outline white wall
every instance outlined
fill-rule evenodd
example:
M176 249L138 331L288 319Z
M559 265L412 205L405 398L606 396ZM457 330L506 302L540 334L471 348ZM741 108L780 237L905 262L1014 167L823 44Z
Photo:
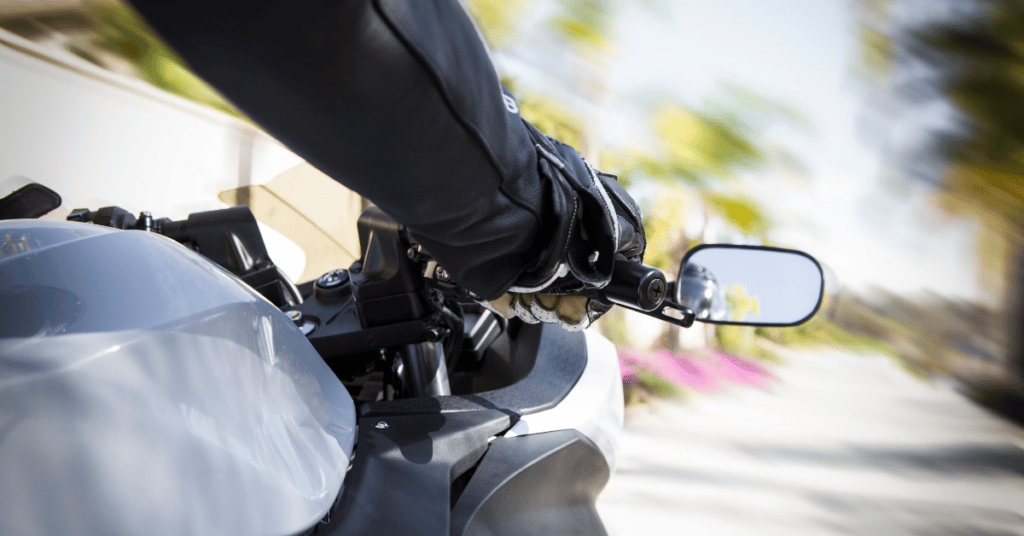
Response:
M59 192L67 208L92 208L116 205L135 213L146 209L156 217L182 218L193 212L227 207L216 197L219 192L242 186L262 184L303 161L270 137L237 118L195 104L130 78L110 73L61 50L45 48L0 29L0 197L25 183L20 176ZM306 262L299 247L270 230L265 235L273 259L295 279Z

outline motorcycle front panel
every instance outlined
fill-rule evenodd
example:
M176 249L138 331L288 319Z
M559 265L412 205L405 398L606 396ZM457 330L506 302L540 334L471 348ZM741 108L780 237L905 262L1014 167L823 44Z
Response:
M114 230L81 223L16 220L0 222L0 534L296 534L311 528L330 510L340 491L355 440L355 407L345 388L286 316L232 275L183 246L153 233Z

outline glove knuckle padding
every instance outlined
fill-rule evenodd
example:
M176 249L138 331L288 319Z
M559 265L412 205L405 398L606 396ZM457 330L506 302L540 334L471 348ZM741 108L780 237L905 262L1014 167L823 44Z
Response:
M619 220L620 234L616 251L624 256L630 261L641 262L646 248L646 239L643 228L642 216L638 205L628 194L619 182L611 175L599 172L598 176L615 207L616 215Z
M530 124L524 122L536 146L538 171L547 184L553 210L540 238L547 241L539 250L539 259L532 269L521 276L511 293L512 312L526 322L556 323L568 330L583 330L609 309L609 305L579 293L589 288L602 288L610 281L616 258L639 263L646 245L639 208L612 175L599 173L592 169L573 148L541 133Z
M530 284L545 280L552 268L562 262L566 264L575 284L560 280L558 286L559 291L564 292L586 288L601 288L610 280L619 237L619 220L615 212L615 207L598 176L572 147L546 136L527 123L528 128L535 142L539 156L538 167L542 177L549 182L555 202L568 208L571 203L573 210L552 213L551 217L559 222L551 226L558 234L543 252L547 262L542 264L548 271L538 270L529 278L520 279L519 286L526 287Z

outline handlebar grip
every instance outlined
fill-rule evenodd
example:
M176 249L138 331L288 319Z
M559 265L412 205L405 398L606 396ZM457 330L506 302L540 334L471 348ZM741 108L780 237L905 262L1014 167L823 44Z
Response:
M665 298L668 286L664 274L658 269L640 264L617 259L613 268L612 278L608 285L599 291L600 297L603 301L616 304L646 312L652 311L661 305Z

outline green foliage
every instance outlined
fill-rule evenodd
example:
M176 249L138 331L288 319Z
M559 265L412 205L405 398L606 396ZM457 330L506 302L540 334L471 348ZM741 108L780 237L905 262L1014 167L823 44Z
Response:
M776 124L785 124L805 132L813 132L813 125L808 118L793 107L766 97L748 89L734 84L721 84L715 92L715 98L706 105L706 112L737 131L750 134Z
M752 355L756 353L755 340L755 328L748 326L720 325L715 328L716 341L719 349L728 353L738 355Z
M637 386L641 387L648 393L656 397L664 398L676 397L682 395L682 390L674 384L652 372L645 370L641 370L637 372Z
M683 225L690 210L701 210L700 206L690 202L691 196L685 191L677 187L666 186L646 213L644 218L645 232L647 239L647 248L644 259L644 263L661 270L667 274L674 274L678 269L678 264L689 245L689 241L683 232Z
M560 0L561 13L554 16L549 22L550 26L561 36L579 49L595 48L602 49L610 48L606 37L609 32L616 2L611 2L607 0Z
M1018 111L1024 99L1024 3L1020 0L959 0L954 15L911 24L897 18L881 0L863 0L869 13L889 23L884 46L893 54L893 67L881 73L879 78L899 80L901 104L931 104L937 100L952 104L959 112L957 128L930 132L930 144L926 149L938 164L921 178L940 187L939 205L952 215L974 219L985 226L979 237L977 254L981 257L982 276L991 289L994 280L1004 280L1008 343L1005 369L1015 375L1018 388L1024 389L1024 337L1018 329L1024 319L1024 256L1019 253L1024 247L1024 117ZM949 0L941 0L947 8L954 4ZM888 0L897 5L908 0Z
M861 52L865 66L869 73L890 73L894 62L894 53L889 39L881 32L875 29L862 26L859 31L860 42L862 51Z
M819 314L804 324L794 327L757 327L757 335L766 339L786 346L801 347L826 346L845 349L860 353L878 353L891 356L897 355L895 349L880 337L871 336L845 329Z
M532 0L469 0L467 4L470 13L476 22L489 46L495 49L502 49L518 39L520 32L518 21L521 17L532 5Z
M984 8L969 16L933 20L912 28L900 28L887 34L870 26L865 26L864 37L869 60L881 50L897 64L908 64L911 60L928 64L940 73L923 75L891 69L883 75L904 77L908 95L927 100L942 94L961 111L965 128L952 132L933 132L931 149L947 164L940 176L930 177L942 186L945 194L942 205L953 214L1002 218L1014 241L1020 242L1024 221L1024 189L1020 178L1024 173L1024 116L1015 112L1024 99L1024 4L1018 0L990 0L970 3ZM866 10L878 17L891 16L887 2L863 0L868 4ZM889 25L898 27L902 21L896 20Z
M765 155L752 138L751 132L736 122L693 109L675 100L667 100L655 107L650 117L650 123L657 138L657 144L652 154L633 151L634 170L646 177L657 180L668 181L683 180L697 185L710 178L727 178L736 170L755 167L765 161Z
M683 390L650 372L644 372L638 376L631 379L634 381L623 383L623 389L624 405L628 407L650 402L651 400L669 398L678 400L686 398L687 393Z
M729 223L746 234L764 236L772 225L772 221L757 202L745 196L730 196L711 192L705 195L707 203Z
M730 178L738 171L762 166L769 156L749 126L750 118L741 118L734 112L737 108L768 122L799 117L794 111L741 88L727 86L721 93L725 104L709 110L697 110L671 98L662 99L650 113L649 124L658 141L652 150L631 149L602 151L600 161L601 167L617 174L623 184L628 186L638 179L654 180L668 184L685 183L704 190L708 207L746 234L765 235L772 225L764 210L751 198L712 192L708 187L710 182ZM625 0L560 0L560 12L549 21L562 36L575 45L593 51L605 51L615 12L625 5ZM582 119L551 97L519 88L515 80L506 78L502 81L518 96L522 116L544 132L586 152L586 126ZM671 269L689 242L671 229L682 225L684 214L660 204L647 225L649 244L648 262ZM514 9L506 4L485 0L472 0L470 7L488 41L507 43L508 35L515 35ZM680 197L668 191L662 198L667 202Z
M558 0L559 11L548 20L548 24L555 32L578 51L588 53L603 53L612 49L608 35L613 34L615 17L619 11L628 4L639 4L649 8L662 4L661 0Z
M727 289L725 293L728 311L732 317L732 321L739 322L745 319L751 314L757 314L760 310L758 296L751 296L743 285L739 284L735 284Z
M238 115L236 111L208 85L190 72L181 59L157 38L142 20L132 11L121 6L108 4L95 4L90 14L98 23L98 36L95 44L100 48L118 55L131 63L140 77L160 88L198 102Z
M747 234L763 236L771 229L772 221L756 201L745 196L729 195L712 190L712 184L732 179L739 171L763 166L769 157L767 150L758 141L755 133L735 113L699 111L676 100L665 99L656 106L650 116L651 129L656 136L656 146L650 152L634 148L624 151L602 153L602 163L614 162L621 178L627 184L640 180L654 180L668 185L683 183L700 191L707 208L723 217L728 223ZM759 101L751 94L733 93L751 103ZM677 200L680 196L667 189L665 197ZM684 220L678 216L672 223L679 226ZM772 113L783 115L787 113L780 108Z
M121 59L130 65L138 77L162 89L199 103L213 107L239 117L243 117L214 90L191 72L181 59L163 43L134 11L119 4L107 3L98 3L87 6L87 13L94 22L95 35L84 42L69 43L69 50L84 59L100 66L106 67L102 58L105 53Z
M585 141L584 134L585 129L583 120L575 114L569 111L567 107L555 99L542 93L522 90L516 80L510 77L503 77L501 82L517 96L521 116L546 134L566 143L573 147L581 150Z

